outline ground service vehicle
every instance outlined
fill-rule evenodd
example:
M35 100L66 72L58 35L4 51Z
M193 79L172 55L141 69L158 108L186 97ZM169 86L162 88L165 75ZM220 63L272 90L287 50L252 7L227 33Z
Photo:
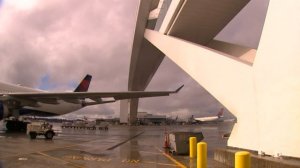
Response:
M38 135L44 135L46 139L53 139L53 138L55 134L54 130L52 129L52 125L47 122L43 121L39 121L37 122L33 122L27 125L27 134L29 135L31 139L35 139Z

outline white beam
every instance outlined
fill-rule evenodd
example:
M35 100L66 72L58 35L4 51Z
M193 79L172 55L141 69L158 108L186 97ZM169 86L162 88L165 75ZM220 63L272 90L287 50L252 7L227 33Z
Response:
M234 129L229 140L229 144L234 144L234 146L253 150L257 149L258 145L257 139L251 138L256 135L258 131L257 128L257 116L255 103L253 77L252 65L235 57L197 44L173 37L168 36L152 30L145 30L145 38L151 42L155 46L191 76L226 107L231 112L238 118L237 124ZM253 139L250 142L249 139Z

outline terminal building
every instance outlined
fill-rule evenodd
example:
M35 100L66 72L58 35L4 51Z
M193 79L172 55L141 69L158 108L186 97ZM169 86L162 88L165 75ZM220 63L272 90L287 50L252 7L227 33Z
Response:
M128 87L130 91L142 91L146 88L165 56L169 58L185 71L230 111L237 119L228 142L228 146L238 148L247 149L275 156L283 156L300 157L300 151L296 148L300 141L300 102L300 56L300 50L298 46L300 42L300 1L296 0L279 1L275 0L270 0L258 47L252 48L217 40L214 38L249 2L249 0L221 0L215 1L207 0L140 0L136 23L131 59ZM130 124L137 122L138 99L121 102L121 115L126 114Z
M158 115L150 114L146 112L138 112L137 115L137 124L142 125L165 125L166 123L166 115Z

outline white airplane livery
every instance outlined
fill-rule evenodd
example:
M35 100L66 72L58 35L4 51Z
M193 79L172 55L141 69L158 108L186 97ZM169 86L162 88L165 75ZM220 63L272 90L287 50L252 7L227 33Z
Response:
M223 121L223 115L224 109L222 108L218 113L216 116L207 117L195 118L193 119L201 123L210 122L219 122Z
M89 75L86 75L85 77L74 91L75 92L49 92L41 90L15 85L3 83L0 83L0 120L13 116L17 120L7 120L6 126L8 130L13 130L22 126L18 120L19 116L23 115L50 116L61 115L72 112L78 110L87 106L108 103L114 102L118 100L135 98L150 97L163 96L167 96L173 93L177 93L183 86L183 85L174 91L139 91L117 92L87 92L89 87L90 82L93 76Z

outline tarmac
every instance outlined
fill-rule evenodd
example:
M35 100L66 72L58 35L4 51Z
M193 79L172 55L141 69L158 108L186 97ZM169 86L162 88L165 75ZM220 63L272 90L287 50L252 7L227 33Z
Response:
M144 168L187 167L192 168L196 168L196 159L190 159L188 155L176 155L170 154L164 147L164 137L165 131L187 131L198 132L202 131L204 136L204 140L208 145L208 168L225 168L229 167L214 160L214 150L221 147L225 147L227 139L223 139L221 135L230 132L234 123L217 123L219 124L201 125L183 125L161 126L110 126L108 131L98 130L72 129L74 128L61 129L59 124L54 124L54 128L57 133L53 140L46 140L42 135L33 141L25 133L10 133L0 132L0 168L20 167L25 168L54 168L58 167L63 168L91 168L95 167L100 168L128 168L135 167Z

